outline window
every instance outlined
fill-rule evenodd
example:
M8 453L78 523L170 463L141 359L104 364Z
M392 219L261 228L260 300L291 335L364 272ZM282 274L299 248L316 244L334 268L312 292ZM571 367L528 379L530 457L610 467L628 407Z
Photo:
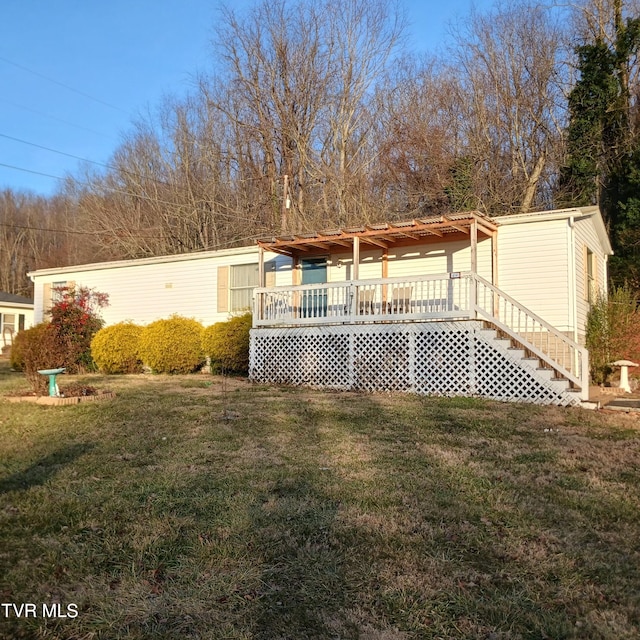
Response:
M53 282L51 286L51 303L54 304L62 300L63 294L59 289L67 286L67 281L61 281L57 282Z
M1 329L0 336L5 344L11 342L12 338L15 333L16 329L16 314L6 314L0 314L0 327Z
M585 297L588 303L592 305L595 301L597 296L597 273L596 256L590 249L586 248L585 255Z
M253 289L258 286L259 277L257 264L249 264L245 265L237 265L231 266L230 281L230 312L236 312L250 310L252 306Z

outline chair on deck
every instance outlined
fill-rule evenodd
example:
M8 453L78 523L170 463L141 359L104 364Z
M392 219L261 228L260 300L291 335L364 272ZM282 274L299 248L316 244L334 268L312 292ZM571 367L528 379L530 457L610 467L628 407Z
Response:
M388 306L388 312L391 314L402 314L410 312L412 291L413 287L409 286L397 287L392 290L392 299Z
M369 290L362 290L358 292L358 311L359 315L374 314L374 307L375 289Z

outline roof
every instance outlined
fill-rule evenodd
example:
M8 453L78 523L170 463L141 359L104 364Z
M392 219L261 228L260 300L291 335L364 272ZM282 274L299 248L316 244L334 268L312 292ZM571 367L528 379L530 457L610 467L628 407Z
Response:
M4 303L22 305L33 305L34 303L33 299L30 299L26 297L5 292L0 291L0 303Z
M582 219L591 218L605 254L612 255L613 251L607 230L600 210L598 206L589 206L587 207L579 207L536 212L520 214L513 214L499 217L495 220L500 226L514 224L518 224L558 220Z
M236 255L250 255L258 252L258 247L286 255L318 249L352 248L354 237L359 237L361 243L381 247L402 244L415 244L416 240L439 239L452 240L469 235L472 223L476 222L480 233L491 236L499 226L560 219L593 217L596 230L606 253L613 254L606 229L598 206L577 208L493 217L474 211L418 218L401 222L384 222L348 228L258 238L257 245L217 250L77 265L33 271L28 273L31 278L70 273L195 260Z
M257 253L258 247L254 245L246 246L228 249L211 250L198 252L149 257L105 262L93 263L54 268L43 269L30 272L27 275L33 279L34 277L86 271L120 268L133 266L159 264L164 263L188 261L204 259L215 257Z
M385 248L395 244L413 243L417 240L424 240L430 237L438 239L470 234L470 228L475 222L479 231L490 237L498 228L491 218L477 211L419 218L400 222L369 224L352 228L336 229L264 238L259 239L258 243L263 249L287 255L319 248L325 250L338 246L351 247L355 238L359 238L359 242Z

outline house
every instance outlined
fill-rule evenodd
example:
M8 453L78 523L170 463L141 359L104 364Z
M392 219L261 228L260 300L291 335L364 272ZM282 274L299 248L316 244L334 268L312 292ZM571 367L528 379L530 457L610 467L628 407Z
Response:
M29 328L33 325L33 300L26 297L4 292L0 292L0 349L4 351L11 346L14 335L19 331Z
M549 404L573 405L588 400L588 353L584 347L587 312L599 291L606 291L607 258L613 252L598 207L587 207L490 218L476 211L393 223L259 240L260 251L285 255L293 272L290 286L270 287L265 281L255 292L254 327L251 338L251 376L257 380L353 389L410 391L424 394L477 396ZM260 267L261 277L265 277L268 269Z
M34 313L37 321L42 321L55 299L57 286L84 286L109 294L109 305L100 311L107 325L129 320L143 325L174 314L195 318L206 326L226 319L231 315L251 309L253 290L258 282L258 246L108 262L39 270L28 274L34 282Z
M598 291L606 291L607 257L613 252L598 207L584 207L493 218L474 212L260 239L251 247L42 270L29 274L34 282L36 320L42 319L57 285L74 283L109 293L111 305L102 312L107 324L129 319L142 324L177 313L211 324L253 306L254 326L251 335L251 375L254 380L339 388L409 391L445 395L478 395L492 398L569 405L588 399L588 355L584 346L587 312Z

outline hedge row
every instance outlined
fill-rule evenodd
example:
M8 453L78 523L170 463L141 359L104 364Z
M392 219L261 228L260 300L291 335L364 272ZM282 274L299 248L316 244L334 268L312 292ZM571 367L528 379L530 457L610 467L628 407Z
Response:
M156 321L143 327L130 323L122 323L106 327L97 332L91 344L91 354L98 368L106 374L141 372L145 365L156 373L188 373L198 370L209 358L213 371L247 374L249 361L249 331L252 325L251 314L246 314L205 328L195 320L178 316Z

